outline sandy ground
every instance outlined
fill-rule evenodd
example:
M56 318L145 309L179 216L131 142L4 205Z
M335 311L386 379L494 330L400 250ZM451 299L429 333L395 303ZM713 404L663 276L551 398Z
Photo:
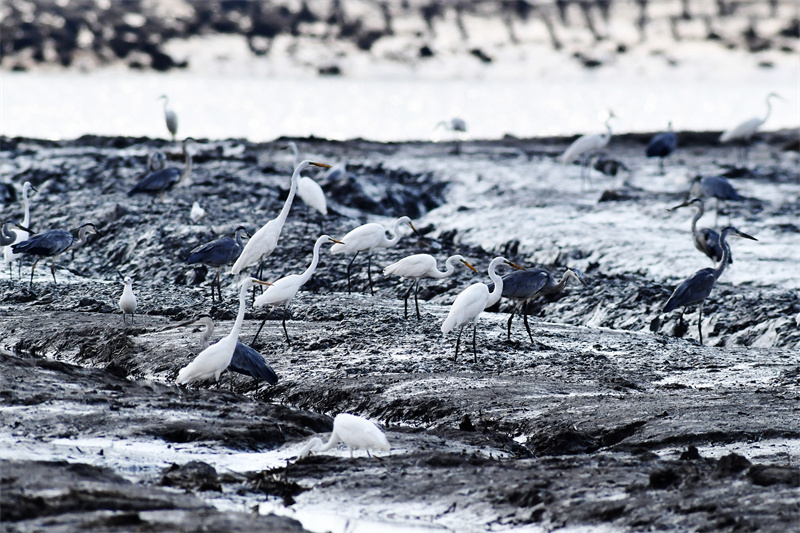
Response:
M780 150L796 131L763 135L745 167L734 166L732 150L715 145L715 134L686 133L664 176L641 155L648 136L616 137L607 154L631 169L613 178L594 176L593 189L582 190L578 166L562 167L553 160L570 139L540 139L466 143L457 155L450 144L298 141L306 158L349 162L349 177L322 183L332 212L321 224L337 238L362 222L411 215L423 236L409 236L372 257L376 295L369 295L363 261L355 263L357 293L347 294L347 258L323 253L318 272L292 304L286 345L277 309L254 344L281 378L275 387L236 375L232 386L177 388L173 379L198 349L199 330L167 327L207 312L216 319L220 335L229 330L238 305L231 277L223 274L223 303L211 305L207 285L214 273L182 264L190 249L244 224L254 230L276 215L287 192L291 162L278 143L258 145L236 140L196 142L193 177L160 200L125 195L143 172L147 150L163 146L181 166L177 147L147 139L85 137L68 143L3 138L0 165L16 186L29 179L39 190L31 199L33 229L73 228L84 222L95 222L103 234L73 255L60 256L57 286L43 263L28 288L29 264L0 279L2 498L3 525L10 531L71 530L86 526L111 531L194 531L211 524L228 530L300 530L339 530L426 528L464 531L577 529L586 525L610 531L668 530L786 531L799 521L800 445L797 313L800 194L796 154ZM654 334L649 326L678 282L711 262L692 247L688 212L666 212L686 197L689 180L696 174L727 174L745 198L720 215L760 241L733 241L734 265L725 273L704 307L705 346L697 342L696 312L687 313L688 330L679 327L676 312ZM506 340L507 302L481 316L475 362L469 348L453 362L453 339L438 329L457 293L473 281L487 281L487 263L499 253L526 267L581 268L588 283L531 306L532 343L518 318ZM419 296L423 320L403 320L401 284L378 273L381 266L416 252L464 254L481 272L424 284ZM372 459L343 450L295 461L298 449L311 434L330 431L333 414L356 413L384 425L393 450ZM278 248L265 264L264 280L304 270L321 222L297 202ZM132 276L140 305L135 324L124 328L116 303L122 288L117 272ZM266 310L248 307L241 340L249 344ZM206 218L192 224L188 211L195 200L207 210ZM2 216L20 216L20 205L5 205ZM713 212L700 225L712 226Z

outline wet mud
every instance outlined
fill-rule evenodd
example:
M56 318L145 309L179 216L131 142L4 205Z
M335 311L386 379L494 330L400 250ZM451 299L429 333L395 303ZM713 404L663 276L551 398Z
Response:
M143 173L149 149L167 149L171 165L182 166L178 147L158 140L90 137L60 142L2 138L2 169L15 188L30 180L38 189L30 201L35 231L95 222L102 234L84 247L57 260L58 285L42 263L29 288L30 262L0 274L0 367L3 521L10 531L69 530L95 523L109 530L195 531L210 523L229 530L301 530L292 518L253 512L261 503L280 508L345 514L348 518L472 531L528 526L549 529L602 525L616 531L664 530L785 531L799 520L800 455L797 254L800 187L795 154L780 150L797 132L762 134L747 166L732 164L732 149L717 146L715 133L685 133L665 176L642 155L647 135L616 136L608 155L628 168L611 177L594 174L592 189L581 189L578 166L562 167L552 161L572 139L514 139L464 143L457 155L449 143L382 143L297 139L304 157L327 162L348 161L348 177L319 181L329 198L329 215L323 219L296 201L275 252L265 261L264 280L305 270L319 229L338 238L360 223L410 215L420 232L372 255L373 296L369 293L365 259L354 263L354 293L347 294L347 258L323 252L318 270L287 311L248 308L240 340L259 350L281 379L273 386L227 372L219 385L174 386L175 375L199 350L199 328L173 326L206 312L216 319L219 337L229 330L239 305L230 275L222 275L223 303L211 303L209 284L215 272L182 264L190 249L246 225L252 232L278 213L289 186L290 158L276 143L197 140L191 182L180 184L162 199L126 195ZM665 211L685 199L693 175L728 173L746 200L722 207L737 226L760 239L758 244L732 243L735 261L705 304L703 346L697 342L697 313L690 309L682 332L676 314L663 316L659 332L649 327L678 281L710 262L692 247L688 218ZM457 293L474 280L487 281L486 264L499 253L526 267L581 268L588 283L533 303L529 309L533 343L517 317L507 340L508 301L482 314L477 331L477 360L473 357L471 332L465 331L459 358L453 361L454 336L442 337L439 327ZM336 453L295 460L300 445L311 435L331 431L332 415L352 412L382 423L393 449L389 454ZM380 275L382 266L419 251L442 258L460 252L482 272L421 283L421 320L403 320L404 283ZM124 326L116 302L123 289L119 274L132 277L139 305L133 325ZM126 445L157 447L162 455L125 462L117 454ZM243 467L229 461L272 453L279 459ZM197 200L207 212L195 223L188 214ZM3 206L3 216L21 217L18 202ZM285 312L291 344L286 344L281 323ZM265 317L267 323L255 343L251 339Z

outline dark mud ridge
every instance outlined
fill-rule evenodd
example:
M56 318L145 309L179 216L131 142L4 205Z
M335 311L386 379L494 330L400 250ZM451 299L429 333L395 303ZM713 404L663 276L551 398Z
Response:
M677 316L667 316L659 333L648 328L677 281L649 276L643 263L620 269L595 257L624 233L610 232L588 245L564 245L544 263L541 250L526 246L520 219L496 222L493 216L511 198L544 224L548 207L569 214L632 212L659 218L653 227L670 226L664 208L685 198L671 180L688 179L697 168L729 174L736 185L754 193L728 210L771 247L797 240L800 193L796 162L780 148L794 132L763 134L746 168L727 164L730 152L711 143L715 134L686 134L691 144L670 164L686 175L658 177L656 163L641 158L645 136L617 137L613 155L629 169L626 184L604 178L601 189L565 192L536 179L537 172L554 173L553 159L570 140L542 139L465 143L459 155L443 144L300 141L301 150L324 162L349 161L347 177L322 183L331 213L323 220L297 203L289 216L278 249L266 260L264 280L305 270L320 226L337 238L362 222L411 215L421 233L373 255L374 297L369 294L364 262L354 264L355 293L347 294L347 258L323 253L318 271L293 302L287 326L293 344L283 341L283 310L247 309L241 340L249 344L262 319L269 318L254 346L281 377L276 386L225 374L221 386L174 386L176 374L197 353L198 329L167 327L208 312L225 335L238 308L231 277L222 275L223 302L211 304L208 285L215 272L182 264L190 249L244 225L254 231L277 213L286 195L291 170L277 143L198 140L191 184L180 184L162 200L126 195L143 172L148 150L166 147L175 166L181 164L177 148L156 140L90 137L60 142L2 138L0 161L15 191L27 180L39 189L31 198L32 229L71 228L93 221L103 233L81 249L57 259L57 286L42 263L29 289L30 262L0 275L0 508L4 530L201 531L301 531L296 519L255 512L259 504L386 522L436 525L458 531L501 530L534 523L545 529L604 525L611 531L790 531L800 523L800 377L797 291L776 282L729 284L724 275L706 305L706 346L696 342L696 313L687 313L688 331L678 328ZM476 278L486 282L485 265L498 253L526 266L542 263L556 272L580 263L589 284L534 303L530 311L533 343L517 319L506 339L507 301L484 313L478 325L478 362L472 360L470 332L458 362L452 361L454 338L438 330L456 293ZM380 274L380 267L417 252L466 255L482 273L425 282L419 292L423 320L403 320L401 284ZM366 416L384 426L393 451L371 459L341 452L295 460L300 446L310 436L332 430L332 417L342 411ZM125 328L116 303L122 289L118 272L133 277L141 313ZM772 273L742 252L734 265L758 278ZM472 228L442 230L449 216L474 212ZM471 237L487 223L496 229L494 242ZM206 218L192 223L188 213L196 200L206 209ZM11 194L2 216L22 217ZM506 173L534 177L526 186L505 178ZM476 188L483 204L466 203L470 187ZM795 252L778 265L790 270ZM571 185L579 169L567 168Z

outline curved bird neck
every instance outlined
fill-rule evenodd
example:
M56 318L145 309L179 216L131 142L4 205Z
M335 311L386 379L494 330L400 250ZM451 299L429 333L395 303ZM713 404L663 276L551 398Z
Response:
M315 244L313 250L313 255L311 264L307 268L301 275L301 285L308 281L313 274L317 267L319 259L321 246L327 239L327 237L318 239Z
M30 204L28 196L28 187L23 187L23 194L24 216L22 225L29 228L30 220Z
M384 241L384 246L390 247L395 245L400 240L401 236L399 229L402 223L406 222L402 218L395 221L392 230L393 235L391 238L387 238L384 231L383 239Z
M209 346L210 339L213 334L215 328L214 323L212 319L209 318L202 321L202 322L206 329L201 336L201 344L203 350Z
M768 119L770 115L771 111L771 95L766 98L767 111L764 117L761 122L761 124L764 124Z
M74 238L68 249L75 249L79 248L85 244L87 239L87 234L90 228L89 226L84 226L79 229L78 237L77 242Z
M296 169L299 164L299 151L295 142L290 142L289 145L288 145L293 154L294 158L293 168L295 168Z
M239 308L235 322L231 331L226 338L230 341L231 340L235 343L238 339L239 334L242 327L245 313L247 290L252 284L243 282L240 291Z
M274 221L278 221L282 226L288 217L297 189L299 179L302 169L298 165L291 178L290 190L281 211Z
M241 250L243 247L242 238L242 234L243 230L239 229L235 232L234 239L237 247Z
M704 214L704 206L700 203L695 204L697 208L692 220L692 225L691 227L693 235L697 233L697 224L699 220Z
M728 264L731 254L730 247L726 240L729 232L729 228L725 228L720 235L719 239L719 243L722 248L723 252L722 257L716 268L714 270L715 274L715 278L718 279L723 273Z
M446 260L445 265L445 271L439 271L437 267L436 271L429 276L436 279L440 279L445 278L450 276L454 273L456 265L455 263L460 259L456 256L451 256Z
M503 279L496 271L497 267L501 265L504 261L502 258L497 258L491 262L488 271L488 275L495 285L494 290L490 292L486 307L490 307L499 301L502 295L503 285Z

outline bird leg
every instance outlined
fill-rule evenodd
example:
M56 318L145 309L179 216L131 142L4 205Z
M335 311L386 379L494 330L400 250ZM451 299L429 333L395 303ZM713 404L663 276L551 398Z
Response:
M407 306L408 308L408 300L414 287L413 283L408 289L405 294L404 297L404 319L408 318Z
M349 263L347 268L348 286L348 294L352 293L351 292L351 269L352 265L359 253L357 251Z
M414 283L414 292L415 304L417 320L421 319L418 303L418 285L419 279L416 279Z
M703 344L702 327L703 302L702 301L699 305L698 310L699 314L698 319L698 325L699 341L701 345Z
M462 325L459 330L459 331L456 342L455 351L454 362L456 362L459 349L460 342L460 338L463 331L464 325Z
M513 308L508 320L507 327L507 341L510 342L511 340L511 327L513 319L514 316L519 306L519 304Z
M54 256L51 262L51 272L54 282L54 284L58 284L57 283L55 275L55 269L54 271L55 265L55 261L56 257Z
M473 324L473 344L474 362L477 363L476 339L477 321Z
M29 288L32 289L32 284L34 273L35 268L37 264L41 258L37 258L35 262L33 263L31 273Z
M263 327L266 321L269 316L269 313L264 319L260 325L256 333L250 343L251 346L255 346L255 342Z
M286 339L287 345L291 346L291 344L286 326L286 317L288 313L288 304L286 308L285 306L283 317L282 324Z
M373 283L371 277L371 254L372 253L368 254L368 276L369 284L371 295L374 295Z
M659 158L659 161L660 175L664 176L664 158L662 157L663 158Z
M528 321L528 307L530 302L526 301L523 305L521 311L523 315L523 320L530 339L532 344L534 343Z

